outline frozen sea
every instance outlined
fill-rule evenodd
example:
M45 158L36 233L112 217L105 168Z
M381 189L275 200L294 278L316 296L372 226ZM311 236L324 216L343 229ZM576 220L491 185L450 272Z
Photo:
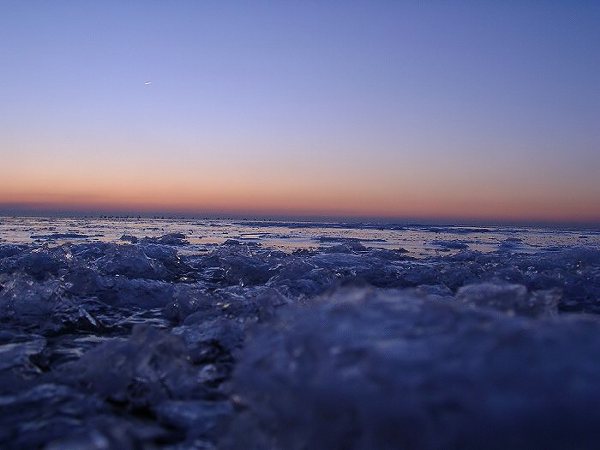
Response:
M598 448L600 440L600 231L592 229L230 220L0 217L0 449L361 449Z

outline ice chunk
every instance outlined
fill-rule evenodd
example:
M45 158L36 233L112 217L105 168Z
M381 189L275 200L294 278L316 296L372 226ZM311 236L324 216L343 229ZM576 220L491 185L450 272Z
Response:
M119 240L128 242L134 244L138 243L139 239L135 236L129 235L122 235L119 239Z
M223 276L223 281L230 285L234 284L249 285L254 285L264 283L268 281L270 277L274 275L269 264L260 258L254 256L241 254L223 255L220 259L220 265L224 271Z
M18 366L22 366L29 365L30 357L35 355L39 355L46 346L46 340L43 338L37 338L30 341L18 343L11 343L0 345L0 370L4 370L8 368L12 368Z
M39 248L20 254L14 261L12 271L21 271L33 277L37 280L43 280L58 274L60 270L67 268L67 263L65 251L61 248L55 249Z
M27 248L26 246L22 245L5 244L1 244L0 247L0 259L7 258L18 254L26 250Z
M556 315L558 311L558 304L561 298L560 290L537 291L530 294L525 286L513 284L481 283L465 286L459 289L456 295L457 301L463 304L473 306L491 308L511 314L518 314L530 316L549 316Z
M461 250L466 249L468 248L468 244L464 242L460 241L437 240L433 240L430 244L443 248L441 249L450 250Z
M123 248L113 248L111 252L97 260L95 264L99 272L108 275L119 275L131 278L136 278L159 279L167 277L168 273L163 264L159 261L148 257L140 248L133 246L123 246Z
M415 293L420 296L431 299L444 300L453 300L453 295L451 290L447 286L443 285L428 285L424 284L419 286L415 289Z
M416 297L404 292L343 290L313 306L291 311L277 323L265 326L255 332L242 353L234 378L234 396L244 409L234 418L229 432L224 435L219 448L325 449L330 448L533 448L595 447L597 440L597 422L600 416L594 405L600 404L600 391L597 387L600 367L594 360L600 348L600 325L599 321L573 317L560 320L518 318L496 313L488 309L470 309L456 303Z
M202 311L207 313L203 316L207 319L214 317L211 312L213 309L213 302L207 293L205 289L197 285L179 284L174 287L172 298L165 307L164 312L165 316L171 320L178 323L182 322L186 317L195 312Z
M25 276L16 276L3 283L0 293L0 318L17 322L32 324L52 317L53 311L60 307L60 303L66 303L62 296L64 290L61 284L58 280L39 281Z
M367 249L361 242L348 240L342 243L335 245L322 248L322 251L329 253L348 253L361 252L365 252Z
M214 434L217 429L223 424L224 419L229 418L233 412L231 405L227 402L201 401L176 401L170 400L159 404L156 408L156 413L159 421L170 426L184 429L189 431L192 438Z
M101 401L94 396L86 395L71 388L59 384L41 383L27 390L7 395L0 396L0 444L5 448L41 448L53 441L70 434L79 427L85 426L86 418L106 411Z
M156 237L146 237L140 240L145 243L152 243L173 246L178 246L187 245L188 243L187 239L185 234L174 232L176 233L170 233L162 236Z
M60 366L60 378L78 387L83 388L100 397L124 404L133 408L146 407L168 399L186 399L202 398L206 391L196 382L197 372L190 363L187 351L182 341L172 334L143 325L136 325L128 339L116 339L105 342L85 353L80 360Z
M240 347L244 337L243 330L239 324L233 321L222 318L211 320L200 320L194 324L189 319L194 316L190 316L186 322L186 326L175 327L172 331L173 334L182 338L186 345L190 354L192 361L197 363L215 361L223 356L230 358L231 354L236 348Z

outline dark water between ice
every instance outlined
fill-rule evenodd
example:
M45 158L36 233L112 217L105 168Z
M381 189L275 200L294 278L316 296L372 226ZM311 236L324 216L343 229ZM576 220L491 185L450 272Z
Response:
M157 448L182 449L276 449L593 448L598 445L600 416L600 233L593 231L503 227L468 227L193 220L0 218L0 448L100 449Z

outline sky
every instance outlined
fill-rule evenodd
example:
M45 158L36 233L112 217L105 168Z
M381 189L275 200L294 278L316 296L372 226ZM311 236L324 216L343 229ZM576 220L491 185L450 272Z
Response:
M48 211L209 214L271 216L345 216L418 219L600 222L600 2L556 1L231 1L0 1L0 213Z

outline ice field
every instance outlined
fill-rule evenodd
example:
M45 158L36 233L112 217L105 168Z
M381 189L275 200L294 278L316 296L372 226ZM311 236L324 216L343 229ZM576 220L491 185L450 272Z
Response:
M494 227L171 219L6 218L0 218L0 447L8 449L40 448L55 449L360 449L595 448L600 437L600 234L597 230Z

